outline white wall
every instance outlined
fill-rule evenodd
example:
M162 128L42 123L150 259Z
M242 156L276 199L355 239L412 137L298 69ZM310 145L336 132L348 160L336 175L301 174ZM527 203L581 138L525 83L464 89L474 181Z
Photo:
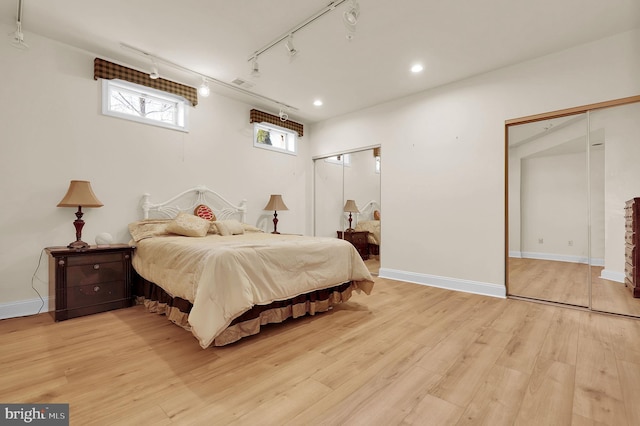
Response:
M117 242L129 242L127 224L140 218L139 201L142 193L151 192L152 201L163 201L188 188L201 184L219 192L232 203L248 199L248 223L271 227L272 212L263 211L271 193L281 193L290 210L278 213L280 231L311 234L310 214L311 168L307 127L304 138L299 138L299 155L293 156L253 147L249 111L253 106L214 94L207 98L201 98L198 107L190 109L190 133L183 133L100 115L100 82L93 80L93 55L29 33L29 50L23 51L14 48L8 43L0 43L0 130L0 190L3 200L0 218L0 318L35 312L40 304L30 284L43 247L65 245L75 239L74 209L55 207L65 193L71 179L89 179L97 196L105 207L85 210L83 240L92 243L99 232L110 232ZM44 297L48 294L46 257L38 271L35 287ZM13 29L0 25L0 34L8 34Z
M505 271L504 122L508 119L640 94L640 30L635 30L388 103L313 125L312 156L381 143L384 167L381 177L381 203L384 209L384 224L382 228L381 275L441 286L498 295L504 294Z

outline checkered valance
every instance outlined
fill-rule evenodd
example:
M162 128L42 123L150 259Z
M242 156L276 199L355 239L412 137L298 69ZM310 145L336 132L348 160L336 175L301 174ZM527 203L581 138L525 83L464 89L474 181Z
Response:
M161 78L155 79L151 79L147 73L142 72L113 63L99 58L95 58L94 63L94 81L99 78L108 79L119 79L142 85L184 97L195 107L198 102L197 89L193 87L188 86Z
M279 116L274 115L261 111L254 109L250 110L250 123L259 122L264 122L268 123L292 130L298 133L299 137L303 137L303 125L299 123L288 120L282 121Z

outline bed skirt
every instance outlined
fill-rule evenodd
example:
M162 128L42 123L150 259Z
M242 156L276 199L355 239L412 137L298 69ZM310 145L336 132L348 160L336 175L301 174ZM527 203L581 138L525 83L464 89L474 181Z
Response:
M330 310L334 306L349 300L355 287L350 281L330 288L315 291L282 301L277 301L267 305L256 305L232 321L230 325L214 339L212 346L223 346L237 341L244 337L258 334L262 325L282 322L289 318L296 318L307 315L312 315ZM137 275L134 284L133 293L137 304L144 304L149 312L166 315L167 319L185 329L190 331L188 316L193 305L187 300L178 297L172 298L159 286Z

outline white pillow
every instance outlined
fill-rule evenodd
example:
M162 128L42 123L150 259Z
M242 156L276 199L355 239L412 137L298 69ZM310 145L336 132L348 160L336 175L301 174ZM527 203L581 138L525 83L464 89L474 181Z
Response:
M241 222L233 219L223 220L213 222L215 225L219 234L223 236L244 234L244 228Z
M181 212L172 222L167 225L166 230L168 232L180 235L192 237L202 237L206 235L210 226L210 221L201 218L197 216Z

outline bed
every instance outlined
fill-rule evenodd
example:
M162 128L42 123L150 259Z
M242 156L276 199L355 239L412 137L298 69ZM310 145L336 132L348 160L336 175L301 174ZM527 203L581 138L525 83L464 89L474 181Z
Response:
M358 221L354 229L357 231L368 231L369 254L375 256L379 255L379 250L381 238L380 237L380 205L376 200L371 200L363 207L358 215Z
M136 274L134 293L138 303L143 303L149 311L165 315L171 321L191 331L203 348L225 345L258 333L263 325L327 311L337 304L347 302L355 291L370 294L375 283L355 248L348 242L335 238L308 237L297 235L270 234L246 223L246 200L235 206L203 185L183 192L163 203L153 204L148 193L142 199L143 219L128 225L136 250L132 262Z

